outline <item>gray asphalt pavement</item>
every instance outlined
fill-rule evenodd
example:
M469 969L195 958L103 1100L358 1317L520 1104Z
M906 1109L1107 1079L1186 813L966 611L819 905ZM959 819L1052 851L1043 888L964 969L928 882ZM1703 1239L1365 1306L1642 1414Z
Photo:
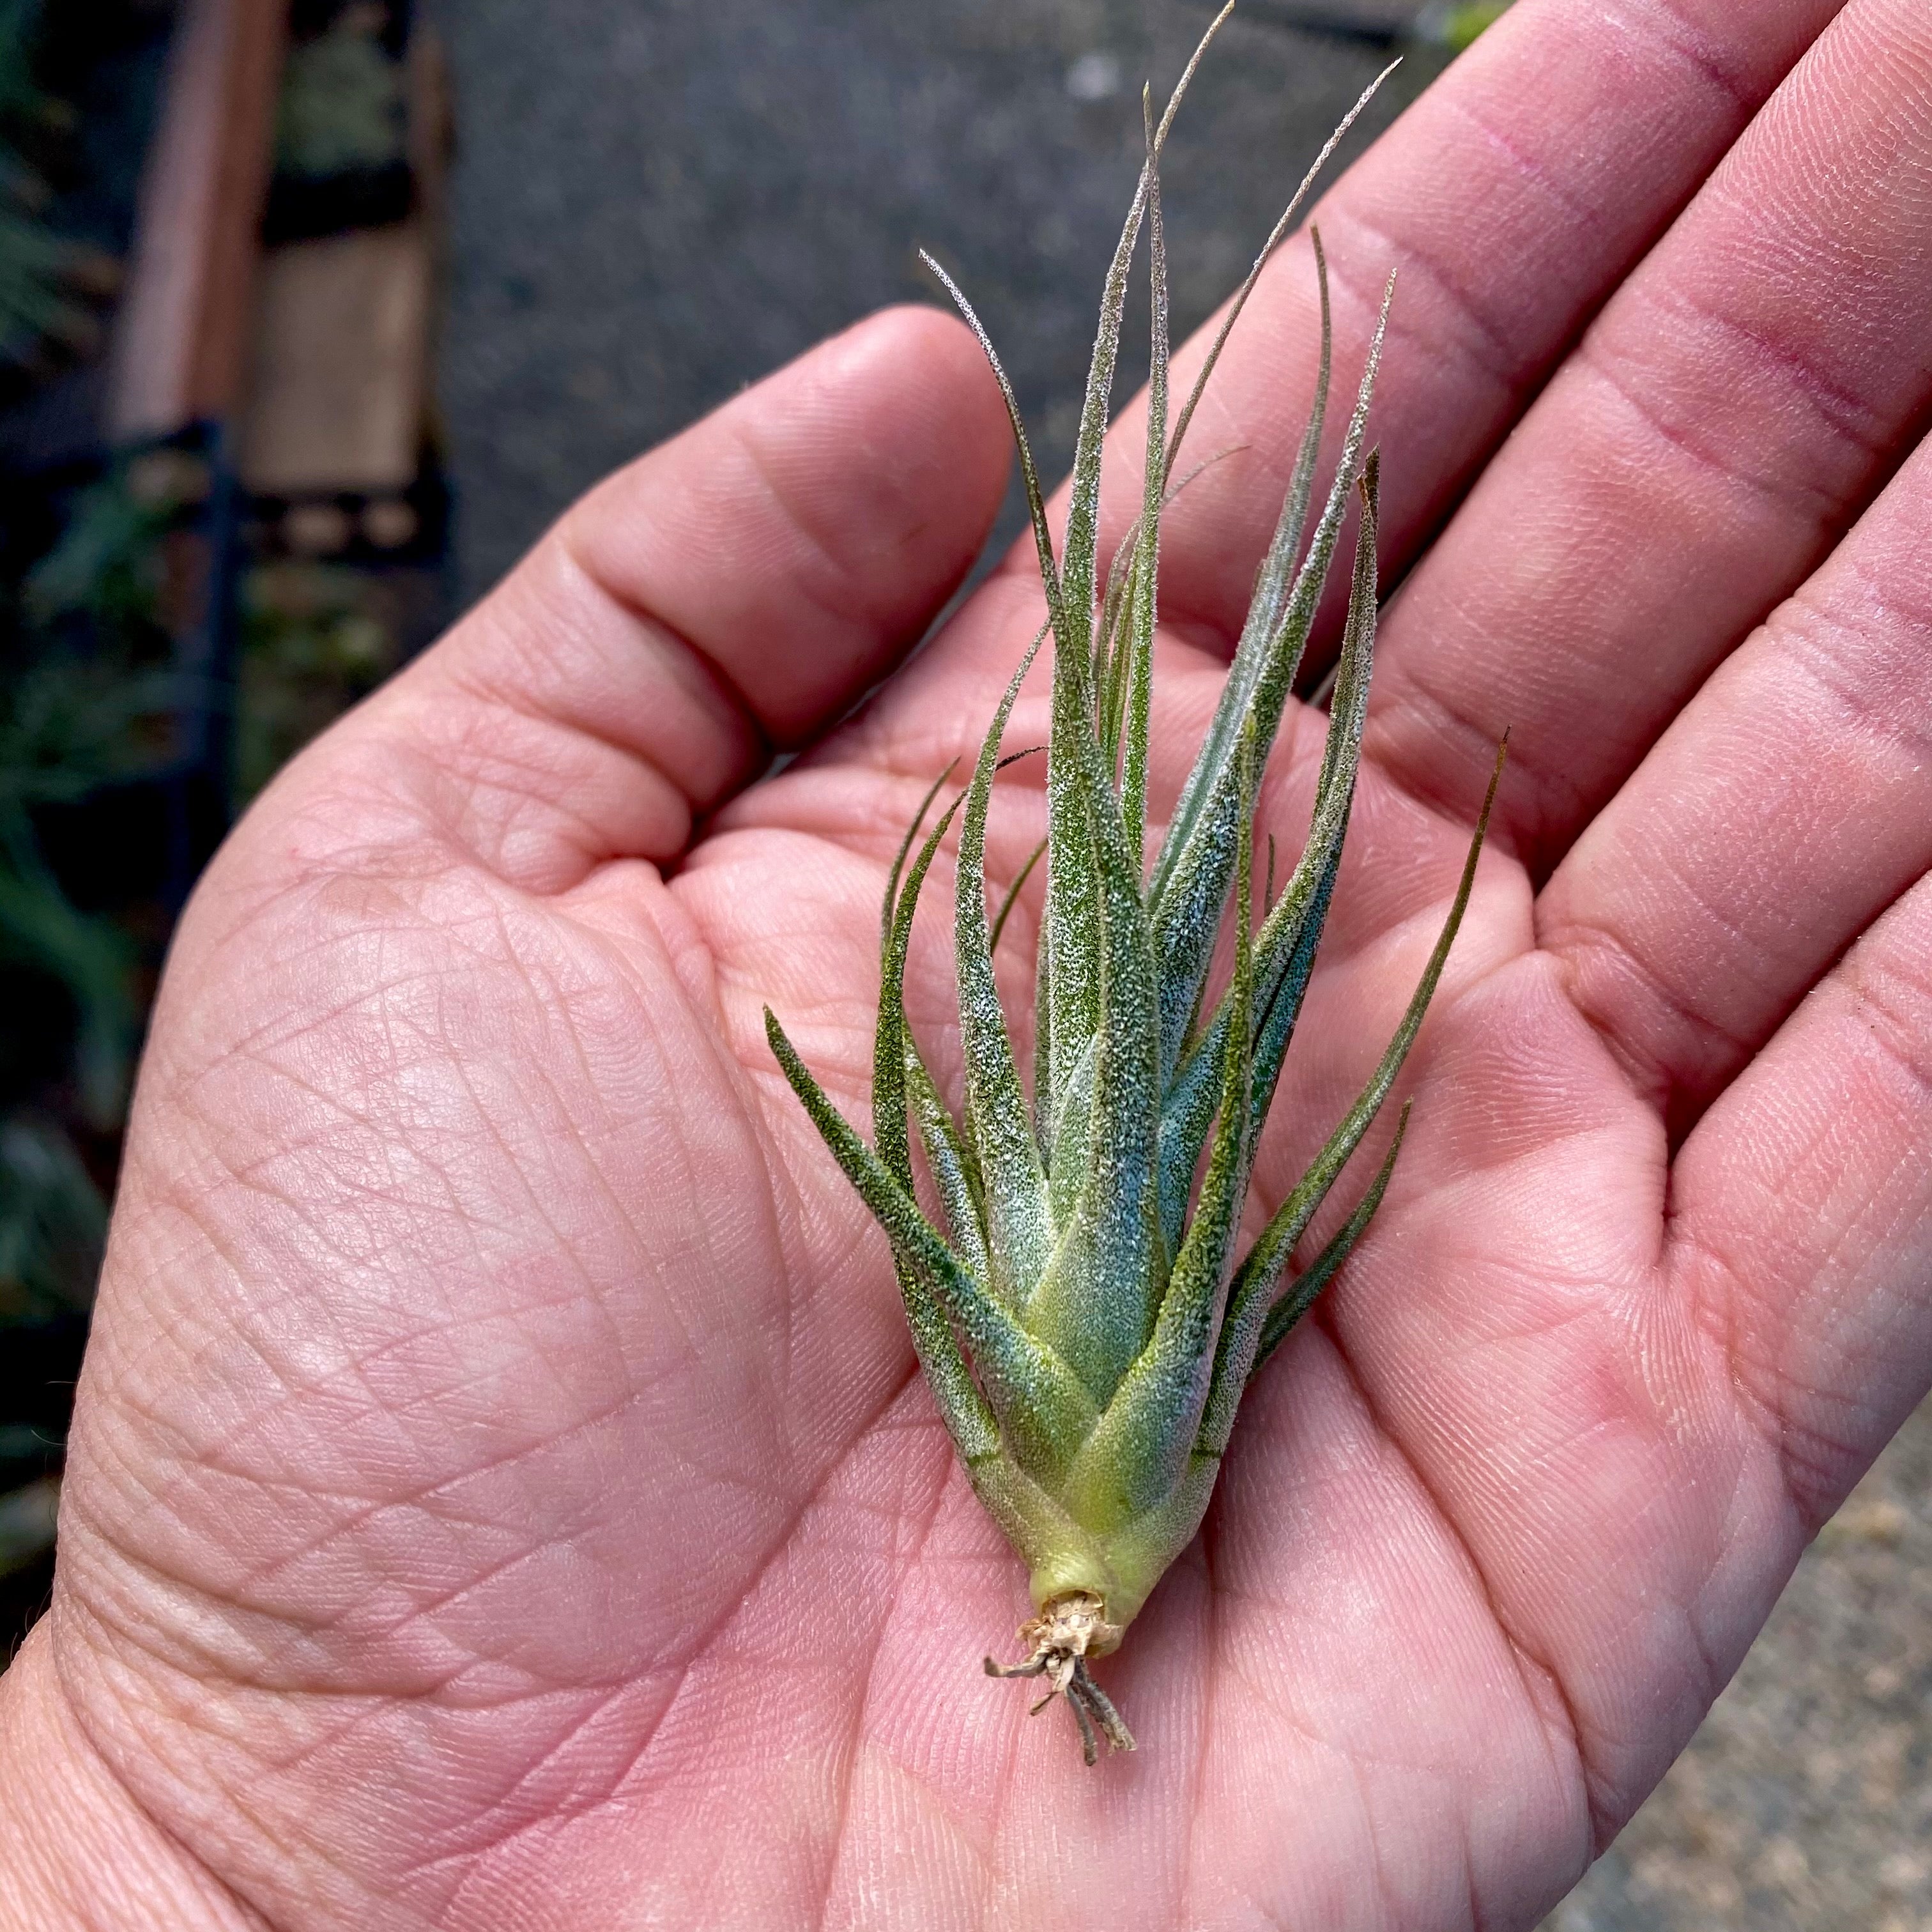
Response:
M551 0L535 34L531 10L509 0L465 0L442 13L454 58L459 124L449 317L440 384L462 502L460 576L472 595L499 576L554 513L597 478L826 334L886 302L940 298L916 251L928 248L962 280L994 335L1028 416L1042 471L1058 473L1070 457L1098 289L1141 158L1140 81L1172 80L1210 16L1207 6L1130 0ZM1388 56L1378 49L1236 16L1177 128L1168 174L1177 335L1186 333L1238 280L1322 140ZM1364 118L1362 138L1386 124L1422 76L1414 63Z

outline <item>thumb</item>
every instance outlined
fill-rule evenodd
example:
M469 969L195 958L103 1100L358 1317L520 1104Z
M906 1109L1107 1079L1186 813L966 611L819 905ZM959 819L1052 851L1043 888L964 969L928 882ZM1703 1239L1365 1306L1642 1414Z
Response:
M1008 464L1006 423L994 385L968 330L936 310L908 307L883 311L818 346L606 481L568 512L504 581L416 664L325 742L337 756L379 758L387 788L403 782L472 857L532 890L567 890L602 860L622 856L670 862L685 849L693 822L758 774L772 747L797 745L836 717L916 642L970 568L1000 507Z

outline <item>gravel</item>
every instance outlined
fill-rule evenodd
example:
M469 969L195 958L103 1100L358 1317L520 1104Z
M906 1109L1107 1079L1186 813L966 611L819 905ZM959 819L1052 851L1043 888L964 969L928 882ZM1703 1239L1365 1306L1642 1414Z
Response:
M1552 1932L1932 1932L1932 1403L1921 1407L1813 1546L1735 1679L1664 1783L1584 1881L1545 1924Z

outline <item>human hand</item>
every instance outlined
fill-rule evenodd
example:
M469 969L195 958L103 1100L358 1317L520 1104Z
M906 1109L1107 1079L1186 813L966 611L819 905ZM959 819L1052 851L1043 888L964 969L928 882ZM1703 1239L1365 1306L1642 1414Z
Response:
M156 1016L73 1444L56 1604L0 1692L0 1924L469 1928L825 1924L1424 1927L1532 1924L1654 1782L1734 1666L1808 1538L1927 1386L1932 1203L1932 676L1926 308L1932 238L1932 23L1914 0L1523 0L1325 202L1342 382L1353 380L1387 269L1403 272L1373 429L1384 449L1384 580L1421 558L1387 617L1348 860L1256 1190L1264 1208L1354 1092L1402 1008L1454 884L1496 734L1514 750L1472 908L1410 1069L1414 1124L1381 1216L1326 1301L1250 1394L1207 1526L1104 1670L1143 1747L1089 1774L1066 1735L977 1670L1025 1611L1022 1571L966 1488L914 1367L884 1246L769 1060L760 1014L769 1000L841 1103L863 1112L884 870L930 778L976 742L1040 611L1022 554L872 705L777 779L747 787L768 743L808 743L920 632L972 556L1000 495L1004 423L970 340L930 313L880 317L780 374L595 493L447 640L291 766L220 854L182 926ZM1156 808L1170 803L1208 716L1313 379L1313 278L1300 242L1267 274L1192 433L1196 455L1240 442L1170 513L1156 696ZM1286 724L1261 810L1292 853L1312 794L1320 720ZM1019 765L995 802L989 869L1010 878L1038 836L1038 774ZM914 1026L949 1072L940 922L908 982ZM1002 959L1023 1006L1034 901L1023 901ZM1136 411L1113 452L1115 506L1136 500ZM1024 697L1009 741L1044 740L1044 697Z

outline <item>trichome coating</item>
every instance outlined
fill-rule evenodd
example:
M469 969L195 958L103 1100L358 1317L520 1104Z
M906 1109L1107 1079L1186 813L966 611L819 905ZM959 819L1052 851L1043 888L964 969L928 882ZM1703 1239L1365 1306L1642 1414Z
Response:
M1184 436L1231 328L1323 164L1375 90L1372 86L1325 147L1258 256L1170 430L1167 294L1159 163L1174 112L1228 8L1197 49L1157 126L1144 100L1145 163L1107 278L1078 433L1064 546L1057 556L1012 389L972 306L944 271L926 258L985 348L1012 421L1039 556L1047 620L998 704L969 784L919 839L944 774L908 828L885 889L870 1148L828 1100L768 1009L772 1049L833 1155L888 1237L918 1360L974 1490L1029 1568L1036 1616L1020 1630L1028 1655L989 1675L1042 1678L1074 1713L1087 1762L1134 1740L1088 1666L1112 1648L1201 1522L1249 1382L1340 1268L1383 1198L1408 1115L1354 1213L1306 1268L1291 1275L1293 1251L1386 1100L1420 1026L1466 908L1502 762L1499 757L1450 912L1408 1006L1367 1084L1240 1262L1234 1252L1252 1162L1307 986L1337 873L1358 767L1376 625L1378 460L1364 434L1394 284L1391 277L1330 490L1309 529L1330 384L1332 336L1325 260L1313 235L1322 316L1320 376L1295 466L1217 709L1150 868L1145 863L1150 704L1161 530ZM993 950L1012 900L990 919L983 866L986 819L1005 728L1022 683L1047 636L1053 641L1044 912L1037 956L1031 1101L1023 1086L994 976ZM1294 872L1255 923L1253 851L1256 790L1316 618L1352 495L1362 511L1311 828ZM955 940L964 1095L956 1118L931 1078L906 1021L902 990L912 921L930 865L958 823ZM1145 464L1138 516L1096 584L1100 462L1129 272L1144 230L1150 261L1151 346ZM910 1146L914 1122L942 1209L943 1232L918 1206ZM1233 964L1225 991L1207 1001L1210 964L1226 926Z

